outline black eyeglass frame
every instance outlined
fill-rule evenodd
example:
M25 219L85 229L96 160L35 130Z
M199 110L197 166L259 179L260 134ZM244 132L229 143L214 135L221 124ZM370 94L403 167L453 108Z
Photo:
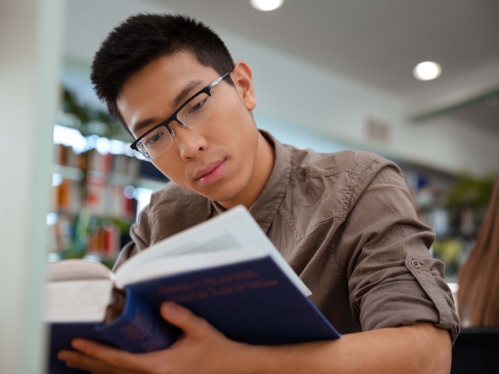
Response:
M180 121L177 117L178 113L189 103L202 93L206 93L207 95L211 97L211 89L217 85L231 73L229 71L218 78L210 84L199 91L192 96L187 100L168 118L152 128L142 135L131 144L130 148L142 154L136 145L142 140L149 134L159 128L164 126L168 131L173 138L175 136L175 132L171 129L169 125L172 121L176 121L183 129L188 127Z

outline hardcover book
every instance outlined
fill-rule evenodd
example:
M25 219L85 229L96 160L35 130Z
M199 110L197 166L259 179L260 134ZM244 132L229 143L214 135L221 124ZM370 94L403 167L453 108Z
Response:
M206 320L230 339L251 344L273 345L335 339L341 336L308 298L311 293L262 231L245 208L237 207L225 213L199 225L157 243L128 260L114 274L101 264L78 260L66 260L49 264L45 321L50 325L50 352L48 372L52 374L63 373L80 373L80 370L70 369L57 359L57 353L63 349L71 349L70 340L79 337L94 340L132 352L146 352L168 348L180 335L182 331L163 320L159 312L161 302L168 300L178 303Z

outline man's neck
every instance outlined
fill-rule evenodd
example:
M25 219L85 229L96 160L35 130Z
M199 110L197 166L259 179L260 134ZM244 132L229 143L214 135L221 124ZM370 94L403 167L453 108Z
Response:
M274 166L275 158L275 149L263 135L258 131L258 142L256 156L252 173L248 184L246 187L236 199L229 201L217 202L226 209L229 209L237 205L244 205L248 210L262 193L271 175Z

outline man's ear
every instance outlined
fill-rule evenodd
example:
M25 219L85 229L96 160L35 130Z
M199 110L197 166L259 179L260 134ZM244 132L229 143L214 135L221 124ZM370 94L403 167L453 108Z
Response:
M231 74L231 78L238 92L240 97L248 110L249 111L253 110L256 106L256 102L254 92L252 81L252 72L250 68L246 63L240 61L236 63L234 68Z

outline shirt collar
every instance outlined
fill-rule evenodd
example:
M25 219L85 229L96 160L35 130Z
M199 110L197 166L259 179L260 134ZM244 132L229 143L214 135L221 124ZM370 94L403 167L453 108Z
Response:
M274 148L275 152L275 160L272 172L268 181L261 194L250 208L249 211L264 232L267 233L281 204L286 192L289 182L291 171L291 159L289 150L269 133L263 130L259 130L261 134L265 137ZM216 202L211 200L212 204L218 213L222 213L227 210Z

